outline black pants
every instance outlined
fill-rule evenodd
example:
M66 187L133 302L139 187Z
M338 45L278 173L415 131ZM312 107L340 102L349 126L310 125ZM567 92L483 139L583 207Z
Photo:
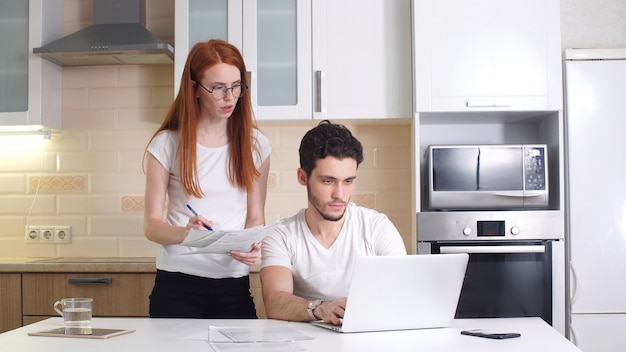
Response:
M253 301L249 289L249 277L217 279L213 279L180 273L157 270L155 282L150 298L150 318L191 318L238 319L257 318Z

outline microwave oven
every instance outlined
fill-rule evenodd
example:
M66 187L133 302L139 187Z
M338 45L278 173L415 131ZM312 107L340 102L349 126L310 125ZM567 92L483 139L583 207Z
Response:
M428 197L428 208L434 210L485 210L544 209L548 207L549 194L547 145L541 144L507 145L432 145L428 147L428 172L429 176Z

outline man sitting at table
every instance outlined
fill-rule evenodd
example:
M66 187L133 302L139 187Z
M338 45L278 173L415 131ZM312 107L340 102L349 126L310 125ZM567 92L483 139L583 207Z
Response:
M363 160L362 145L345 126L325 120L305 134L300 145L300 167L297 171L298 182L307 188L308 206L289 219L284 219L274 232L265 238L262 245L262 263L260 273L264 303L268 318L293 321L323 320L328 323L338 324L343 317L353 270L357 258L364 256L395 255L406 255L406 249L399 233L387 216L374 210L362 207L349 202L356 176L358 166Z

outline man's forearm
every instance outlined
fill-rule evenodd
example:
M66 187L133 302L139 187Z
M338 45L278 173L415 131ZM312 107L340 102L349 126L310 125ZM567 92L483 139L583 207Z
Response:
M310 321L311 319L307 312L307 308L309 300L294 295L286 292L278 292L272 294L270 298L265 301L265 305L267 317L271 319L275 319L293 321Z

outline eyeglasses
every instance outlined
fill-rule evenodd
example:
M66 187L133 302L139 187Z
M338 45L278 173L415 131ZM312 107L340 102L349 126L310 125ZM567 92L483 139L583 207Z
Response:
M197 84L209 93L210 93L213 98L217 100L220 100L224 98L229 90L230 90L234 98L239 98L244 95L247 87L244 83L238 83L229 88L219 85L214 86L212 90L210 90L198 82L196 81Z

